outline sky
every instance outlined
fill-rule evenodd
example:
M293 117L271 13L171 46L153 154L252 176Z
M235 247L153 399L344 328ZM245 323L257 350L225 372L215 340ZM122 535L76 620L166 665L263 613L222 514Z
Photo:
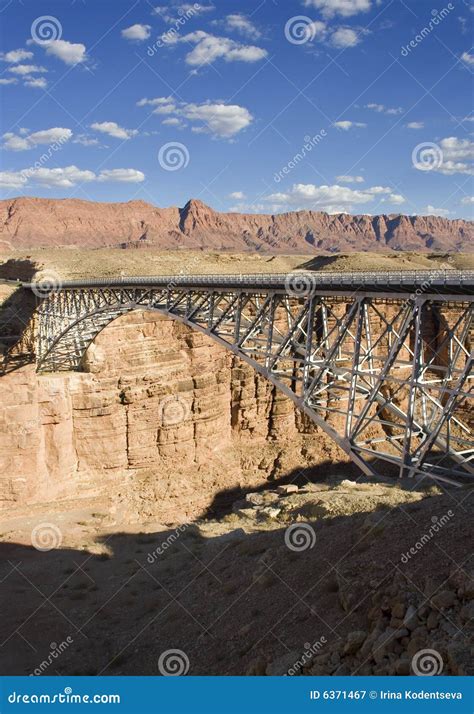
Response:
M472 218L474 205L473 21L474 0L289 0L203 0L199 3L128 0L0 0L1 198L30 196L108 201L143 200L159 206L184 205L192 196L220 211L274 213L305 209L325 212L430 214L451 218Z

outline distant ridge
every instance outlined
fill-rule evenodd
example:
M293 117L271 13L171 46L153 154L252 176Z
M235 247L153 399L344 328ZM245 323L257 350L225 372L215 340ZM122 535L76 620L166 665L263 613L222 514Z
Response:
M474 252L474 236L473 223L462 219L450 220L436 216L370 215L329 214L306 210L273 215L259 214L219 213L200 201L192 198L184 207L159 208L141 200L119 203L103 203L72 199L20 198L0 201L0 250L58 247L98 248L105 247L170 249L184 248L220 251L312 254L324 252L381 251L451 251Z

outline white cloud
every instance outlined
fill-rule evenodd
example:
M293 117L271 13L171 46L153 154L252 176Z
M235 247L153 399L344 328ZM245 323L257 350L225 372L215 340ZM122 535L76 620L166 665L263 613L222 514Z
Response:
M431 205L428 205L423 209L423 213L430 215L438 216L440 217L444 217L450 214L450 211L446 209L441 208L437 208Z
M126 140L138 134L137 130L126 129L120 126L115 122L105 121L107 122L95 123L91 124L91 128L101 133L104 133L114 138L122 139Z
M230 31L235 30L243 35L244 35L253 39L257 39L261 34L250 19L241 13L227 15L225 22L226 24L226 29Z
M179 42L190 43L195 45L194 49L186 55L186 63L192 66L200 66L214 61L217 59L222 59L227 62L231 62L240 61L249 63L259 61L267 56L267 51L254 45L245 45L229 38L216 36L203 31L196 31L180 37L176 36L168 44L173 44Z
M306 27L307 36L310 41L321 42L338 49L342 49L354 47L360 43L364 35L368 34L367 30L363 28L353 28L342 26L335 28L330 27L324 22L317 20L307 24Z
M467 64L471 66L472 65L474 65L474 55L469 53L470 52L464 52L461 56L461 60Z
M69 65L73 65L81 63L87 59L86 54L86 46L81 43L73 43L63 40L52 40L46 46L46 53L56 57Z
M171 117L162 121L162 124L167 126L171 126L182 127L185 125L183 123L179 118L175 117Z
M121 31L121 35L126 39L134 41L143 41L149 38L150 34L151 26L143 24L135 24Z
M231 198L235 200L242 200L246 198L245 194L241 191L234 191L236 192L232 192L229 194L229 198Z
M15 84L17 83L17 79L15 78L0 78L0 85L6 85Z
M86 170L82 170L73 165L62 168L41 168L31 171L31 179L32 183L50 188L54 187L61 188L70 188L79 183L95 181L96 177L93 171Z
M81 145L86 146L95 146L100 145L99 139L91 137L85 134L79 134L73 139L72 143Z
M23 76L24 75L29 75L35 73L45 73L49 70L41 66L33 65L17 65L7 68L9 72Z
M97 178L97 180L101 182L107 182L107 181L123 183L137 183L145 181L145 176L143 172L133 169L114 169L112 170L102 170Z
M358 32L353 29L345 27L340 27L333 32L330 39L330 43L335 47L339 49L347 48L356 46L361 40L361 34L363 33Z
M446 175L451 175L458 173L470 175L474 174L473 162L474 158L474 142L468 139L459 139L455 137L448 137L441 140L439 144L442 154L442 162L440 166L435 166L433 170Z
M0 59L6 62L12 63L16 63L24 60L33 58L33 53L29 51L22 49L18 49L16 50L12 50L6 53L0 55Z
M347 120L342 120L344 121L338 121L334 123L334 126L345 131L347 131L353 127L364 128L367 126L365 123L355 122Z
M416 130L423 129L425 125L424 126L424 122L409 122L406 126L408 127L407 128Z
M173 103L171 104L162 104L158 106L154 109L152 113L155 114L162 115L171 114L175 112L177 108L175 104Z
M2 148L7 150L20 151L31 149L39 145L44 145L67 142L72 136L72 132L69 128L55 127L50 129L35 132L28 135L20 136L10 132L3 135L4 143Z
M465 205L474 204L474 196L465 196L461 201L461 203Z
M371 203L378 197L386 199L393 203L400 202L397 194L393 194L390 188L379 186L363 189L352 189L346 186L334 185L294 184L289 192L271 194L264 199L280 210L301 210L305 209L320 210L330 213L341 212L352 212L355 206Z
M382 113L388 115L398 115L404 112L402 107L391 108L381 104L374 103L370 103L366 105L365 104L365 108L369 109L378 113Z
M361 176L341 175L340 175L336 176L336 180L342 183L363 183L365 179Z
M246 127L252 122L253 118L246 108L236 105L217 104L187 104L182 111L184 117L191 121L198 121L203 122L203 126L196 128L200 131L208 132L217 136L225 138L231 137Z
M214 10L215 8L212 4L208 5L202 5L198 3L190 4L192 3L174 3L172 7L166 6L158 6L154 8L153 13L160 16L166 22L170 24L175 23L181 18L185 17L187 19ZM174 11L175 15L172 14Z
M368 12L371 8L371 0L304 0L304 5L321 11L324 16L328 17L332 17L336 15L340 15L344 17L348 17L363 12Z
M406 201L405 197L400 194L391 193L388 198L388 202L398 205L405 203Z
M25 77L24 86L35 88L45 89L47 86L47 82L45 78L44 77L38 78Z
M2 171L4 172L0 172L0 187L8 189L9 188L23 188L27 182L27 178L19 172Z
M146 178L142 172L134 169L122 169L102 170L98 176L93 171L80 169L74 165L61 168L49 168L25 169L21 171L12 171L0 172L0 186L7 188L22 188L29 185L37 185L49 188L71 188L80 183L97 181L102 182L117 182L122 183L127 182L134 183L141 182Z
M223 138L230 138L248 126L253 121L253 117L247 109L238 105L228 105L221 103L213 103L209 101L201 104L179 102L175 105L170 97L159 97L152 99L143 99L138 102L137 106L155 106L153 113L162 114L174 114L178 118L183 118L193 122L199 122L198 126L193 126L192 131L199 133L210 133L215 136Z

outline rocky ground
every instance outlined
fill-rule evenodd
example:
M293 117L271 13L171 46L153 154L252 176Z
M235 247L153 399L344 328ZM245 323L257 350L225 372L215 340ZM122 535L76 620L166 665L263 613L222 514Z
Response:
M332 478L325 483L287 484L272 483L241 495L213 518L202 517L188 523L143 522L140 531L102 511L98 502L62 502L24 512L19 508L3 521L1 578L10 595L4 601L0 640L0 667L3 674L160 674L159 657L172 648L189 674L253 675L392 674L402 675L419 673L472 674L474 563L468 556L472 539L473 506L472 489L457 489L443 493L437 487L374 483Z

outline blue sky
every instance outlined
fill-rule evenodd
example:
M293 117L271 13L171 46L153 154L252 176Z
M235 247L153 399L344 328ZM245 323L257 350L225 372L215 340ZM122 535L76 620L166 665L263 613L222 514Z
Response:
M3 199L19 195L109 201L145 200L160 206L183 205L192 196L221 211L274 212L303 209L329 212L430 214L471 218L473 210L473 37L474 4L473 0L441 0L435 7L432 0L220 0L191 4L121 0L0 0L1 50L0 70L2 157L0 179Z

